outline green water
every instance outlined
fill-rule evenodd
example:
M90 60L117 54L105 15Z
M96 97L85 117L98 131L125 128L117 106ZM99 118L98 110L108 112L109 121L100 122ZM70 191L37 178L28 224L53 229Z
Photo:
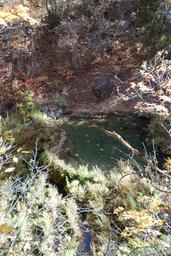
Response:
M132 156L132 153L127 150L127 149L114 139L107 136L101 131L95 128L92 128L89 126L95 123L99 126L111 131L115 131L123 137L123 139L130 143L131 146L143 152L144 152L144 148L143 143L145 143L145 137L135 123L129 123L122 121L120 121L113 117L103 119L98 119L94 120L90 119L74 119L67 122L62 125L62 128L66 131L67 137L67 143L66 150L61 153L61 158L68 162L74 163L86 164L90 166L94 166L95 165L101 168L111 168L115 164L117 160L122 159L128 159L132 158L140 163L137 158ZM146 150L150 151L149 146Z

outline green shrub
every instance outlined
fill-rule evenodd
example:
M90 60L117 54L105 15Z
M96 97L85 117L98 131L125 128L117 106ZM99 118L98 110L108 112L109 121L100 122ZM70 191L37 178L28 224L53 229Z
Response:
M148 1L150 0L134 0L133 2L134 6L134 10L136 14L137 28L137 32L139 40L144 43L151 47L151 49L154 53L159 50L167 49L170 47L171 41L169 35L169 25L170 27L169 21L167 18L167 13L170 10L166 8L165 3L164 1L156 0Z

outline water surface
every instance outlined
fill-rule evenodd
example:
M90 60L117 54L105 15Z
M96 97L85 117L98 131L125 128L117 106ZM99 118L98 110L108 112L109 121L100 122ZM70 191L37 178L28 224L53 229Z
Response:
M62 128L66 131L67 137L67 144L66 151L62 152L61 157L67 161L72 163L77 162L91 166L95 165L101 168L111 168L115 164L117 160L122 159L126 160L132 158L137 161L138 159L131 154L126 148L117 141L95 128L91 128L90 126L95 123L99 126L111 131L115 131L119 134L133 147L143 152L144 152L144 143L149 153L151 149L146 145L145 140L145 136L139 128L139 125L134 123L128 123L124 121L121 121L113 117L104 119L72 119L62 125Z

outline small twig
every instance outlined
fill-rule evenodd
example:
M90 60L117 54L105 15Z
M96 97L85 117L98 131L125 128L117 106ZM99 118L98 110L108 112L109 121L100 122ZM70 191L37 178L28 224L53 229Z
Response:
M119 179L118 184L118 192L119 190L121 181L122 181L125 177L133 175L138 175L135 173L128 173L124 175Z
M171 137L171 133L165 126L162 122L160 124L161 126L167 134L169 137L170 139Z

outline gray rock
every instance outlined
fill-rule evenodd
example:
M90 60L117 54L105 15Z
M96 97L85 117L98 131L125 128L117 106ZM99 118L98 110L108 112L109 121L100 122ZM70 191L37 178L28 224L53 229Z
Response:
M113 83L109 80L103 75L99 75L96 79L94 84L92 88L92 91L95 97L97 97L98 101L98 102L110 96L113 90Z

